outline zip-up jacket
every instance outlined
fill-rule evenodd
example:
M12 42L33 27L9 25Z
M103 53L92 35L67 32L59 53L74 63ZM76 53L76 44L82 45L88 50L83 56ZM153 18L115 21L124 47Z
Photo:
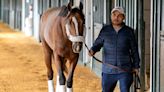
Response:
M103 46L103 58L102 71L104 73L113 74L117 74L126 71L120 71L119 69L111 67L106 63L111 64L120 68L126 70L130 72L132 71L132 68L139 68L140 66L139 67L140 60L138 52L138 46L135 39L134 30L131 28L125 25L117 32L114 29L112 25L105 25L101 30L98 37L95 41L92 48L90 49L94 51L94 52L98 52Z

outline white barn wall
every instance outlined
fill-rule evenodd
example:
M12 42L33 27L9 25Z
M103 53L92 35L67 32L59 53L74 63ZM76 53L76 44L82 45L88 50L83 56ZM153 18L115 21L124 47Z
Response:
M86 32L86 36L85 41L89 48L92 46L92 35L91 37L92 33L92 15L91 17L92 11L91 12L92 5L91 7L92 0L85 0L85 9L84 7L85 11L85 20ZM85 47L83 50L83 62L85 63L91 61L91 57L88 56L88 51Z
M38 0L34 0L33 4L34 2L33 8L34 6L33 11L33 17L34 15L33 20L33 25L34 23L33 29L34 37L38 42L39 40L39 26L40 16L38 12Z

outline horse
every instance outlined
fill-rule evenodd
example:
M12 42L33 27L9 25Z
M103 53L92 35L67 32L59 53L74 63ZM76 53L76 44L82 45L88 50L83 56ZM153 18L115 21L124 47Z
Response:
M79 56L79 52L81 51L85 36L84 26L85 20L83 12L83 6L81 2L78 7L74 7L70 2L69 4L58 8L51 8L45 11L42 15L40 21L40 37L44 53L45 58L45 62L47 70L48 84L48 92L54 92L53 75L53 70L52 66L53 62L55 64L55 68L57 72L56 88L56 92L73 92L72 86L73 84L73 79L74 71L76 67L78 60Z

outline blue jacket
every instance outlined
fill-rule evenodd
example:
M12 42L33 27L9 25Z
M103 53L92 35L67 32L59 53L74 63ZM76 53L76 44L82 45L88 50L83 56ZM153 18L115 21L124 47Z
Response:
M103 62L106 62L104 63L102 65L102 72L104 73L113 74L117 74L123 72L116 68L113 68L109 66L106 64L105 63L108 63L118 67L122 69L128 70L129 72L132 71L132 68L139 68L140 66L139 67L140 60L138 52L138 46L135 39L134 30L131 28L125 25L118 31L118 33L115 31L112 25L105 25L101 30L98 37L95 41L92 48L90 49L96 52L100 51L101 47L103 47Z

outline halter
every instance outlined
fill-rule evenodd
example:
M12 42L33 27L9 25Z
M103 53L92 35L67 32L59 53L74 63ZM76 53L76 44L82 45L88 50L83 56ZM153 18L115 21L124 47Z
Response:
M85 32L83 32L84 35L82 36L79 35L78 27L78 23L76 18L74 17L72 17L72 20L75 26L76 34L76 36L72 35L71 36L70 29L70 21L67 22L65 26L66 30L66 33L69 40L74 43L79 42L84 42L85 41ZM73 50L74 53L80 53L78 52L77 52Z

